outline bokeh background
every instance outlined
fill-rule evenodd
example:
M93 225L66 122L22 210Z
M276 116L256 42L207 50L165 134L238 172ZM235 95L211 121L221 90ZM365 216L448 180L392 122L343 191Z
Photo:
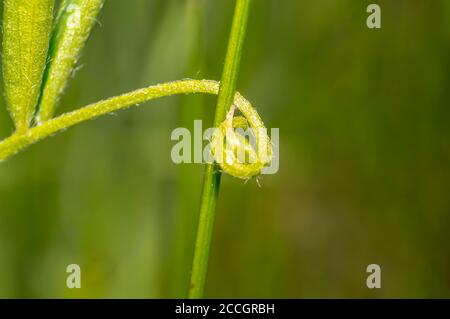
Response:
M366 26L366 6L374 1L336 0L254 0L238 86L240 91L256 105L267 126L280 128L281 165L278 174L264 177L259 188L254 180L246 183L228 176L223 177L205 297L402 297L450 297L450 165L450 2L446 0L377 0L382 8L382 30L369 30ZM181 126L190 127L195 119L204 119L205 127L211 124L216 98L208 96L180 96L154 102L74 127L66 132L38 144L0 165L0 297L114 297L160 298L185 296L190 268L203 170L202 165L175 165L170 159L172 129ZM79 69L66 93L59 112L71 110L97 100L151 84L183 78L220 79L234 1L223 0L108 0L85 50ZM382 267L382 289L369 290L366 286L366 266L374 262ZM66 289L67 264L78 263L82 270L82 289ZM13 129L2 100L0 107L0 137L7 137Z

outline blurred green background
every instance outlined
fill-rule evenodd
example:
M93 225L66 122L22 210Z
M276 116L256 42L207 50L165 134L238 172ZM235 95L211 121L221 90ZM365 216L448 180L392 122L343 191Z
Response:
M278 174L263 177L261 189L254 180L246 183L228 176L223 177L205 297L450 297L450 167L450 2L446 0L379 0L382 10L382 29L370 31L366 26L366 6L376 1L333 0L254 0L238 88L257 107L267 126L280 128L281 168ZM175 165L170 159L172 129L192 125L194 119L201 118L210 126L216 99L210 96L183 96L161 100L83 124L36 145L0 165L0 297L126 297L153 298L186 296L203 171L202 165ZM108 0L82 58L81 65L58 111L62 112L146 85L183 78L220 78L234 3L228 0ZM382 267L382 289L369 290L366 286L366 265L376 263ZM66 289L66 265L78 263L82 270L82 289ZM2 100L0 107L0 137L7 137L13 129Z

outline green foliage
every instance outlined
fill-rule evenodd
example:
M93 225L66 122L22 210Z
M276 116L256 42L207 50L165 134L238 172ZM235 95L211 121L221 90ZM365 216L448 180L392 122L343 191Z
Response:
M73 72L82 51L94 25L98 14L104 4L104 0L64 0L61 5L55 25L51 40L49 52L48 64L44 79L42 94L39 107L38 122L44 122L52 118L60 98Z
M447 243L450 230L450 148L449 102L450 0L421 1L365 1L295 0L291 1L253 1L247 38L239 76L238 90L248 96L269 127L280 127L281 164L279 174L262 178L260 188L254 180L247 183L222 175L205 292L207 298L450 298L450 255ZM190 278L176 278L174 269L190 274L192 251L186 257L188 265L171 258L176 250L193 250L204 165L173 165L167 156L173 144L168 135L173 128L193 126L193 119L213 120L216 95L195 94L165 98L81 124L33 146L0 165L0 298L181 298ZM192 0L202 7L199 61L187 67L184 47L189 30L184 25L186 0L113 0L106 2L104 9L80 61L86 67L72 79L57 113L143 86L185 77L219 79L235 0ZM387 283L381 290L368 290L365 284L365 265L375 262L385 266ZM378 2L383 10L383 28L378 31L366 29L366 4ZM66 264L79 262L83 272L81 289L67 289L64 284ZM5 104L0 102L0 140L12 131ZM186 182L178 186L180 170L193 170ZM177 206L184 207L189 201L196 213L177 212ZM188 233L180 246L174 235L181 229ZM203 103L203 111L192 114L198 99ZM180 123L181 112L191 113L190 120ZM180 201L181 189L190 191L185 201ZM168 290L172 281L180 282L176 290Z
M250 0L238 0L222 80L220 88L217 82L205 80L189 80L166 83L138 90L102 101L63 115L50 121L57 102L67 82L94 24L95 18L103 6L104 0L65 0L61 4L48 58L49 62L41 99L39 120L36 127L29 128L29 122L33 114L40 84L45 57L41 52L47 52L48 38L54 2L49 1L46 5L26 6L22 0L7 0L5 10L5 47L6 53L4 58L5 72L5 89L9 98L11 112L16 121L18 129L14 135L0 142L0 161L4 160L30 145L51 135L83 121L153 99L183 93L206 93L219 95L215 121L223 132L233 120L233 116L224 121L222 113L234 102L253 129L265 128L259 115L243 97L235 93L236 83ZM269 163L256 157L256 164L239 163L237 159L232 162L218 161L224 171L233 176L246 179L259 174L260 170ZM31 74L12 72L17 63L27 65L32 70ZM217 144L212 150L222 149L223 140L216 137L212 141ZM20 51L24 48L21 35L27 31L25 39L32 47L26 46L28 51ZM263 133L262 141L264 146L270 145L269 137ZM237 144L249 144L244 139L235 135ZM46 31L46 36L35 34L35 29ZM28 81L23 79L35 78L32 88ZM27 52L36 53L31 58ZM39 38L38 40L32 41L33 37ZM257 154L253 149L249 152ZM17 103L11 103L15 98Z
M17 127L16 133L0 142L0 161L7 159L30 145L84 121L154 99L177 94L197 93L218 94L217 106L214 123L219 129L212 139L212 153L218 164L209 164L206 170L200 213L200 218L189 293L190 298L202 298L215 214L215 209L220 180L219 166L225 172L235 177L247 179L260 174L262 168L270 163L270 159L261 157L260 149L271 151L271 144L263 123L257 112L246 99L236 92L236 86L251 0L237 0L231 33L221 83L207 80L184 80L155 85L101 101L62 115L56 118L52 118L58 101L65 88L104 2L103 0L64 0L61 4L47 57L53 9L53 1L31 1L32 5L20 0L6 0L5 5L5 32L4 49L5 88L11 112ZM223 146L230 142L239 148L244 146L246 154L253 163L241 163L239 158L223 160ZM243 128L248 126L254 129L258 151L255 151L245 137L235 133L229 136L227 130L237 126ZM39 112L36 125L30 128L29 124L33 116L40 88L42 88ZM244 116L234 118L235 106ZM48 63L43 83L42 76L46 59Z
M54 0L4 0L3 30L3 66L4 88L8 108L16 127L17 132L23 132L28 129L34 113L37 102L46 60L53 17Z

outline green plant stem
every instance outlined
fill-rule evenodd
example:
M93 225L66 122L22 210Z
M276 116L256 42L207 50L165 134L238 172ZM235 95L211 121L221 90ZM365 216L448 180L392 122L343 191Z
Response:
M194 251L194 256L189 291L189 298L202 298L203 294L206 277L216 211L216 205L220 186L221 174L216 164L208 164L205 171L201 201L199 221L195 246ZM236 88L240 63L245 36L251 0L237 0L235 8L234 15L221 82L214 121L214 127L218 127L222 121L223 122L232 103Z

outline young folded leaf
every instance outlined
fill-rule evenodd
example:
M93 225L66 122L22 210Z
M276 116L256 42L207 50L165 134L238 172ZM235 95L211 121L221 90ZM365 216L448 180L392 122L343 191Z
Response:
M3 33L3 72L5 96L8 108L15 125L17 132L24 132L29 128L39 96L47 55L52 25L54 0L4 0Z
M97 16L103 6L104 0L66 0L62 1L51 39L49 55L49 62L45 73L41 99L39 105L39 110L37 118L39 123L44 122L52 118L60 98L75 67L81 52L87 40L96 21Z

